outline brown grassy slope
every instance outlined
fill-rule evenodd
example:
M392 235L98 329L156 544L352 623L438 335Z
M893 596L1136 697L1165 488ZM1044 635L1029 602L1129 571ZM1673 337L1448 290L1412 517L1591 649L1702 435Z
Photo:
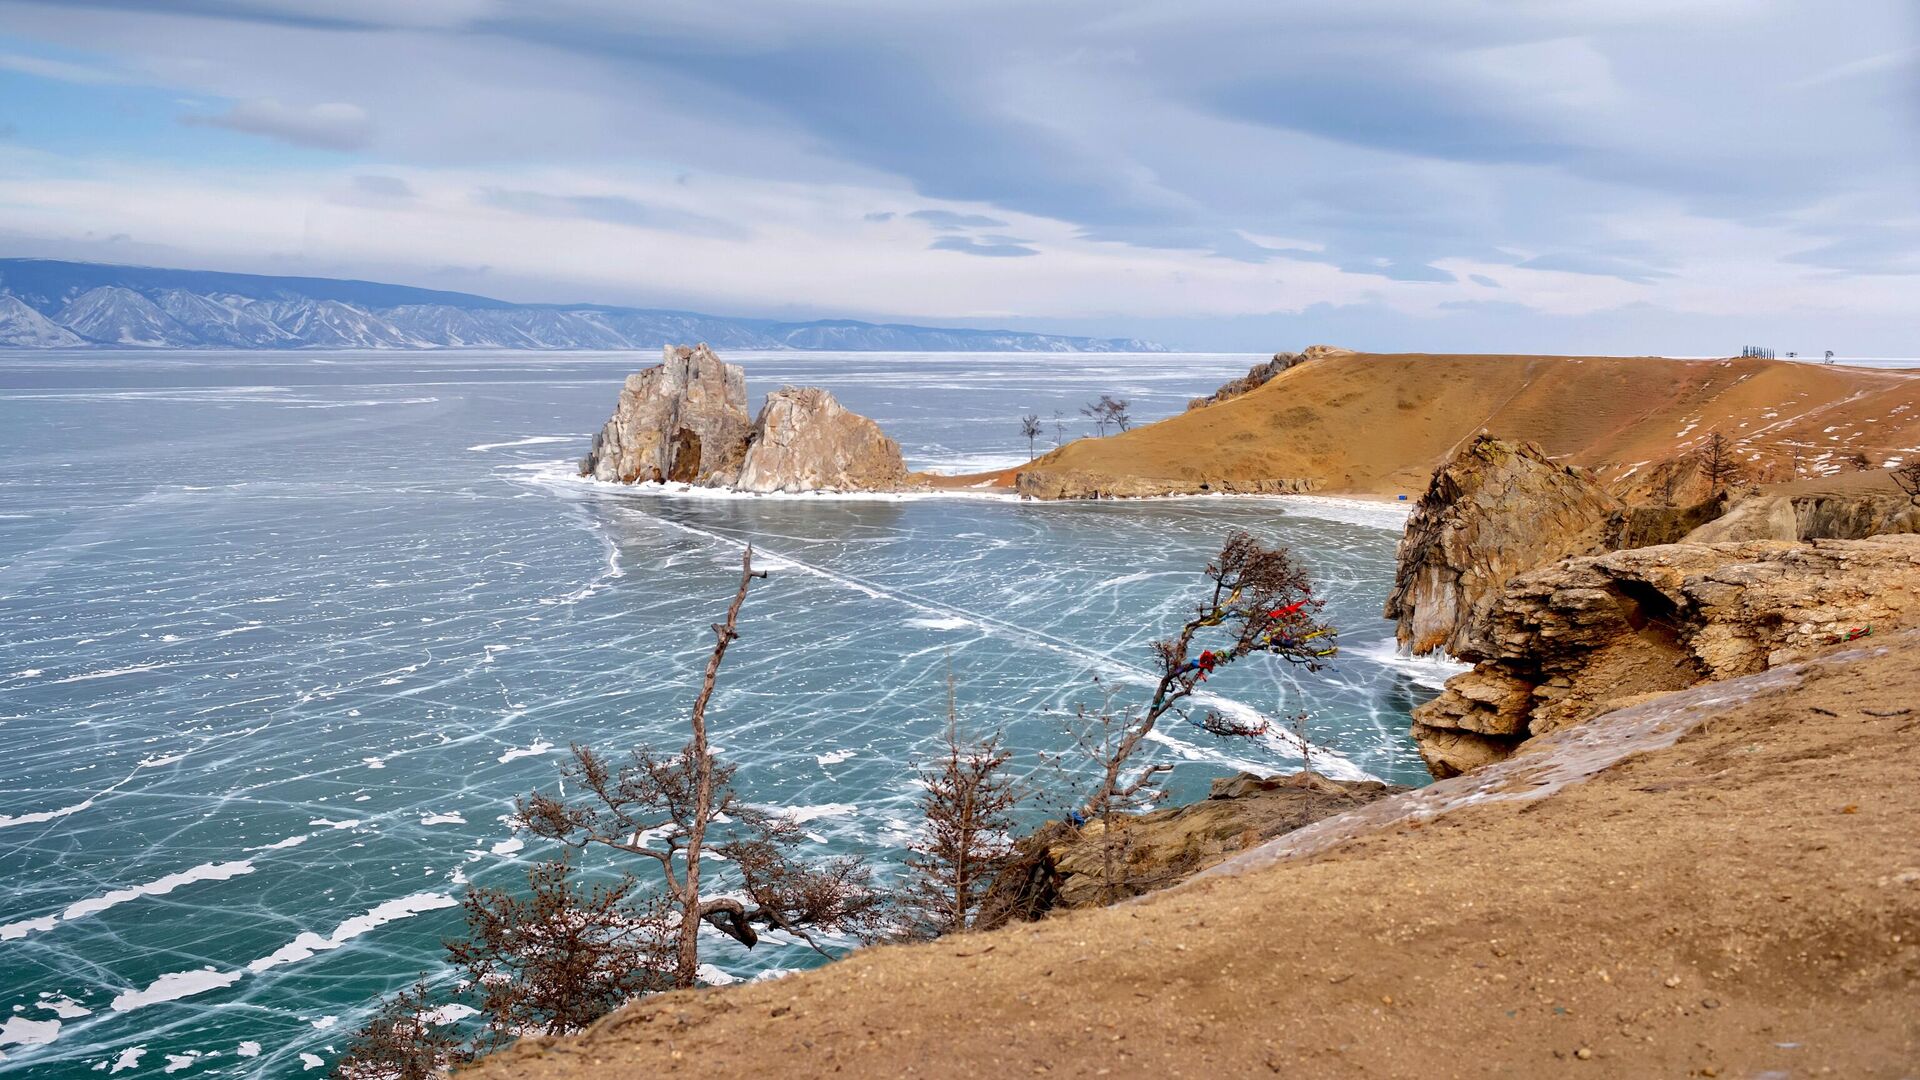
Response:
M1805 469L1838 465L1839 454L1860 448L1877 464L1920 453L1920 372L1879 371L1765 360L1683 361L1649 357L1549 357L1502 355L1342 354L1308 362L1284 373L1250 394L1104 439L1081 439L1042 457L1033 467L1184 480L1319 477L1327 491L1377 495L1418 494L1434 468L1467 438L1483 429L1502 437L1537 441L1555 458L1599 470L1607 480L1696 448L1715 429L1736 440L1756 463L1786 469L1797 446Z
M871 949L816 972L727 990L668 994L616 1014L585 1038L525 1044L481 1065L479 1077L583 1080L633 1076L930 1077L1464 1077L1911 1076L1920 1059L1920 789L1913 776L1920 735L1920 678L1912 635L1882 655L1813 670L1800 688L1725 703L1679 744L1630 759L1538 803L1484 804L1238 877L1207 878L1160 899L920 946Z

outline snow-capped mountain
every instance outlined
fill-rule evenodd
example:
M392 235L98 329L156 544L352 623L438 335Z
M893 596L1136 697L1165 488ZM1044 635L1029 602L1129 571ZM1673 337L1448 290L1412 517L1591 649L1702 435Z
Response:
M352 280L264 276L25 259L0 259L0 348L70 348L421 349L656 350L663 345L700 341L730 349L951 351L1165 351L1156 344L1135 339L1084 338L1003 330L947 329L841 320L796 323L611 306L515 304L475 295Z
M87 344L80 336L48 319L42 314L12 295L0 295L0 348L68 348Z
M177 348L200 344L200 338L175 320L145 296L130 289L114 286L104 286L87 291L68 302L54 317L57 322L91 341L122 346L151 348Z

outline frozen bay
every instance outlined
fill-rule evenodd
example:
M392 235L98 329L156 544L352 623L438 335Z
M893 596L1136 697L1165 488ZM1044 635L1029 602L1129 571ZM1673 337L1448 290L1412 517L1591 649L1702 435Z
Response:
M897 860L913 826L911 765L942 726L949 655L966 725L1004 729L1024 762L1064 744L1061 715L1098 699L1092 679L1137 691L1149 641L1181 617L1199 568L1231 527L1290 545L1309 564L1343 634L1343 658L1317 677L1249 665L1211 687L1223 709L1309 711L1316 768L1410 783L1425 777L1405 732L1407 710L1431 694L1443 669L1398 661L1379 609L1391 579L1399 509L1333 501L1205 498L1130 503L1042 504L968 494L910 499L738 498L652 493L588 484L570 474L629 372L655 359L620 354L77 354L0 356L0 1003L0 1075L67 1076L90 1070L235 1076L299 1074L306 1056L329 1062L375 996L435 966L465 881L505 882L543 853L504 822L515 796L551 783L566 744L676 746L713 621L731 593L742 543L753 542L772 575L751 594L713 706L714 737L750 799L804 815L822 850ZM953 472L1002 467L1026 458L1018 416L1063 412L1067 438L1088 433L1076 409L1103 392L1129 398L1140 421L1170 414L1261 358L1249 355L726 354L746 366L753 398L784 383L823 385L899 439L912 467ZM1183 800L1234 768L1295 769L1300 754L1286 736L1229 743L1177 726L1155 746ZM810 964L809 952L770 941L750 955L717 938L706 959L735 977Z

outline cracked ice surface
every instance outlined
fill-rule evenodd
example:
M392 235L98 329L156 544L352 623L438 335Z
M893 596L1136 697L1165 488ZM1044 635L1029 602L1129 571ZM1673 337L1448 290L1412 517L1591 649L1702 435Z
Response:
M299 1075L308 1057L330 1063L375 997L436 969L463 884L506 885L550 849L510 830L513 797L552 783L568 744L675 746L711 637L706 628L732 594L741 544L755 542L772 577L754 586L709 715L748 800L804 820L820 854L860 851L896 865L919 792L907 767L944 729L946 659L951 653L963 725L1004 729L1022 762L1066 744L1057 716L1096 698L1094 675L1138 698L1151 636L1182 614L1183 590L1227 528L1290 543L1311 565L1349 650L1334 670L1313 678L1251 665L1209 685L1210 706L1243 714L1309 707L1316 767L1410 782L1424 775L1405 737L1405 715L1447 672L1395 658L1381 608L1401 512L1359 502L1211 498L1118 504L1025 504L999 497L875 499L686 497L584 484L569 474L638 358L559 355L96 355L0 358L0 939L0 1016L12 1016L6 1076L92 1075L93 1066L192 1076ZM1139 417L1170 415L1258 357L742 355L755 395L788 382L824 385L899 438L913 468L1018 462L1018 415L1068 413L1099 392L1129 396ZM1185 799L1231 768L1297 768L1290 736L1230 744L1174 724L1149 748ZM805 945L772 935L751 955L716 937L702 959L736 979L812 965Z

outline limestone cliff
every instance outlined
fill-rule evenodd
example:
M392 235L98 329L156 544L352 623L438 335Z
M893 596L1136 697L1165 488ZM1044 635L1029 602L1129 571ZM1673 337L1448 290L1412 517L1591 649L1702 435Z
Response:
M674 481L693 483L726 483L738 472L749 428L744 369L721 361L705 344L665 348L662 364L628 376L614 412L598 434L581 466L581 475L622 483Z
M1486 615L1510 577L1569 555L1596 553L1608 549L1609 520L1625 508L1584 471L1553 463L1535 444L1511 442L1481 435L1438 469L1410 518L1398 550L1396 580L1383 615L1397 621L1396 636L1401 646L1421 655L1439 650L1461 657L1490 650L1484 627Z
M896 491L905 485L907 473L898 445L870 419L848 411L825 389L788 387L770 394L753 428L738 477L731 483L736 489L753 492L862 491Z
M1504 757L1527 738L1578 723L1641 696L1754 673L1797 660L1869 628L1875 635L1920 623L1920 535L1895 535L1867 539L1666 545L1573 558L1518 576L1508 583L1487 615L1482 639L1460 655L1476 662L1474 669L1449 681L1443 695L1414 711L1413 735L1431 772L1443 778Z

